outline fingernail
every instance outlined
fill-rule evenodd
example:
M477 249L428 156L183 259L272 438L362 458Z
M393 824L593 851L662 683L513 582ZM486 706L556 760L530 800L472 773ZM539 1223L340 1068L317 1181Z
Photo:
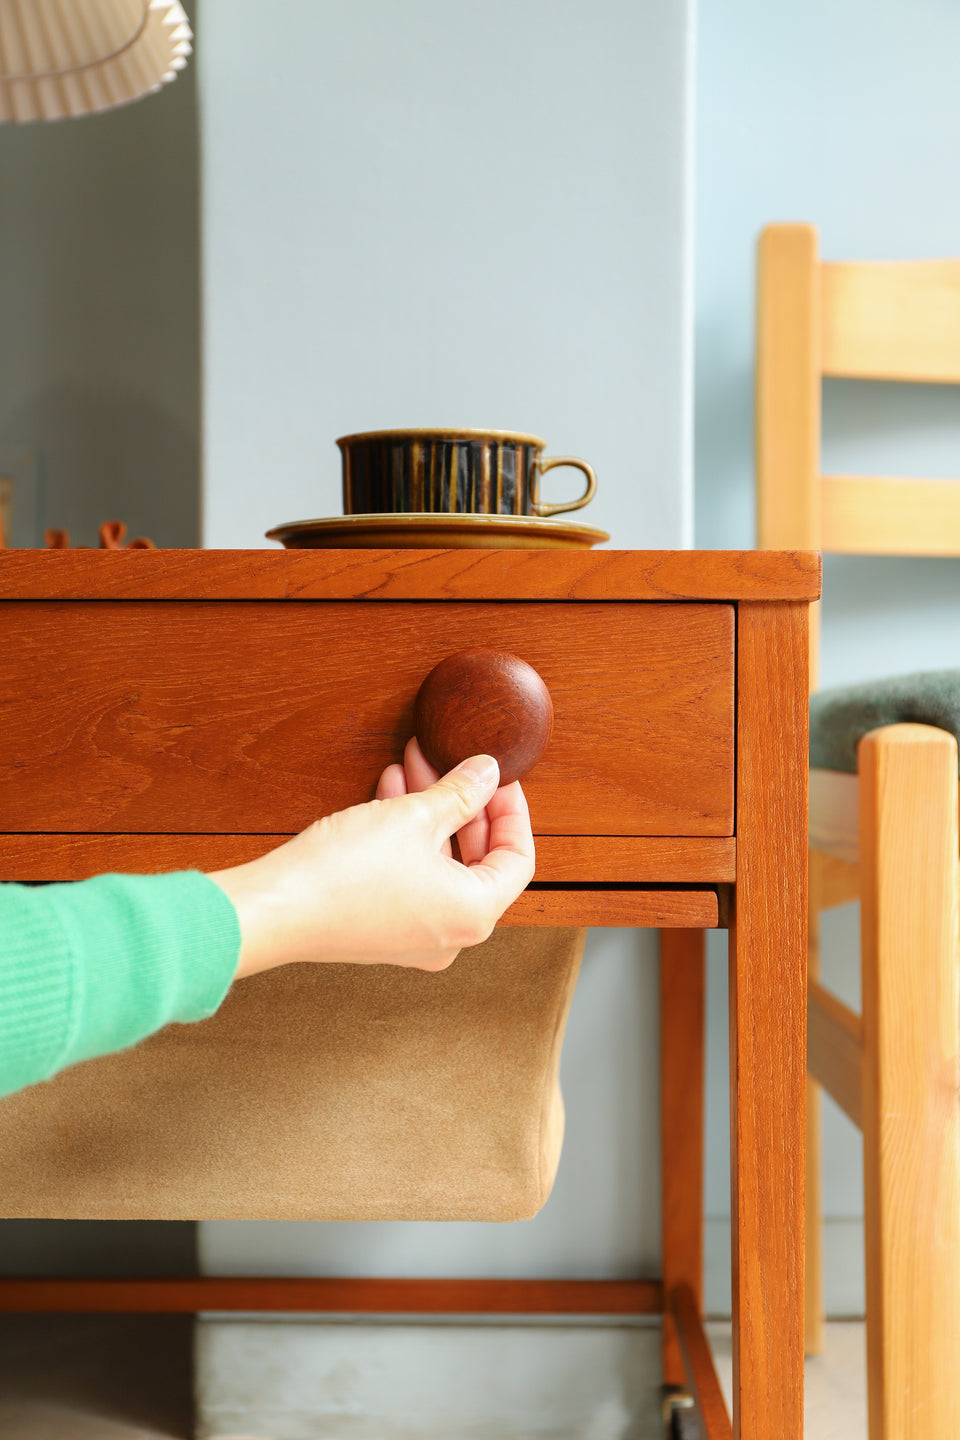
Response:
M467 773L480 784L488 784L499 780L500 772L498 763L494 757L487 755L479 755L468 758L455 767L455 771L462 771Z

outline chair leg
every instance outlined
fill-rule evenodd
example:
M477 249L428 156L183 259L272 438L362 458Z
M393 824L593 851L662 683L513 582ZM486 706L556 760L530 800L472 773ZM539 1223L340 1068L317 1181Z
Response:
M864 1041L863 1136L864 1140L869 1440L931 1440L960 1435L960 1064L960 880L958 876L958 758L955 738L929 726L896 725L866 735L859 748L862 970Z
M821 1165L821 1087L808 1073L806 1089L805 1246L804 1340L806 1356L821 1354L824 1347L822 1176ZM818 980L820 976L820 913L822 901L820 879L823 858L813 850L809 857L808 943L808 979Z
M669 1294L680 1283L691 1287L699 1310L702 1306L703 1239L703 1169L705 936L702 930L672 929L660 931L660 1027L662 1262L664 1302L663 1331L663 1378L666 1385L684 1385L686 1372L668 1303Z

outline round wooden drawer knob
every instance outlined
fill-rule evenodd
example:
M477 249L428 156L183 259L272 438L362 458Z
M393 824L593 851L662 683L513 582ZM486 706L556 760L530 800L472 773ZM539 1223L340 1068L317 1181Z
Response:
M425 756L442 775L473 754L492 754L500 764L502 785L522 777L537 763L550 737L553 721L553 704L545 682L531 666L513 654L490 650L478 650L455 653L438 664L425 679L418 693L415 710L416 735Z

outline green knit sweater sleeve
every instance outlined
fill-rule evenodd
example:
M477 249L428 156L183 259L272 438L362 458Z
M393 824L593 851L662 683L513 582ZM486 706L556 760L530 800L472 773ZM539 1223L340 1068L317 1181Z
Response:
M240 947L239 921L231 901L216 883L197 871L153 876L106 875L82 882L34 887L0 884L0 1096L51 1076L68 1065L130 1046L172 1021L195 1021L211 1015L221 1004L235 973Z

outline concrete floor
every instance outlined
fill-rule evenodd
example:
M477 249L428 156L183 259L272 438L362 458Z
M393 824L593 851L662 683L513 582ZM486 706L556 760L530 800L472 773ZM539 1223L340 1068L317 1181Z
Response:
M191 1440L194 1430L192 1389L193 1323L189 1317L117 1316L0 1316L0 1434L4 1440ZM807 1440L866 1440L863 1324L837 1321L827 1327L827 1353L807 1363ZM730 1369L730 1324L712 1323L708 1328L720 1376L729 1397ZM269 1433L257 1425L257 1439ZM286 1440L280 1432L269 1440Z

